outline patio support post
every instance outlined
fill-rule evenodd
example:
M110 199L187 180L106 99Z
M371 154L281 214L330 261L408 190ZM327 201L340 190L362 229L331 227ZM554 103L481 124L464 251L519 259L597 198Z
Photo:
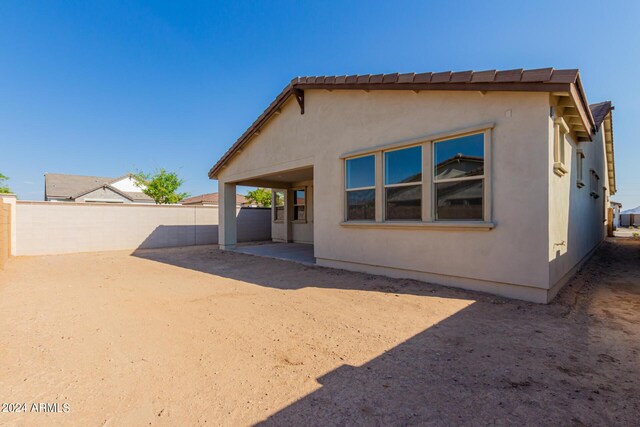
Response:
M218 239L220 250L235 249L237 241L237 227L236 204L236 184L232 184L219 182L219 201L218 214L219 218L218 225Z

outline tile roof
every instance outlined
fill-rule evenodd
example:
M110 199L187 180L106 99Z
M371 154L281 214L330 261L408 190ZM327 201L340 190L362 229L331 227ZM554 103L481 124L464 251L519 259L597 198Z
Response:
M598 103L589 105L591 111L594 118L596 129L599 129L601 124L609 113L614 108L611 101L606 101Z
M111 184L129 175L124 175L116 178L108 177L88 176L65 174L45 173L45 198L62 198L73 199L103 186L108 186L112 188ZM153 200L142 192L124 192L114 189L116 191L134 200Z
M569 93L578 109L582 123L590 139L595 129L594 120L588 106L577 69L557 70L549 68L527 70L521 69L453 72L449 71L434 73L401 73L366 75L318 76L296 77L282 91L265 110L211 169L209 173L209 178L215 178L224 166L270 119L284 104L290 97L295 95L302 108L304 89L325 89L336 90L345 89L378 90L459 90L486 91L517 91L560 92Z

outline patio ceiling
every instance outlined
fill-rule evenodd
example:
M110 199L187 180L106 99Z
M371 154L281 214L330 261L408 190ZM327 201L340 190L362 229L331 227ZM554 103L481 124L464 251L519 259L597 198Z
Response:
M272 188L288 188L299 182L313 180L313 166L295 169L275 172L236 182L237 185Z

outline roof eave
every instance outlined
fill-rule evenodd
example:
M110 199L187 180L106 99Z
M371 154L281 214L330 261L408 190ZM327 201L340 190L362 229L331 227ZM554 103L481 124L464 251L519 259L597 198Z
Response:
M577 107L580 118L587 133L589 140L593 140L595 133L595 123L588 104L577 69L565 71L574 73L567 77L560 77L560 81L528 81L452 82L453 74L463 74L468 72L456 73L449 73L446 81L434 82L437 73L427 73L420 75L413 74L404 83L401 74L390 75L391 79L385 81L386 75L368 76L362 80L345 76L321 78L294 78L291 82L218 161L210 170L208 174L210 179L216 179L229 160L249 142L252 138L289 99L296 90L310 90L314 89L337 90L409 90L413 91L428 90L457 91L510 91L533 92L559 92L568 93ZM419 76L424 76L424 82L419 82Z

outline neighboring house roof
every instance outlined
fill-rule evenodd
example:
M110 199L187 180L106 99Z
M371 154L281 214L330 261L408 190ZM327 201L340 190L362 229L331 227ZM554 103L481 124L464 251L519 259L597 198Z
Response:
M218 193L207 193L209 194L204 194L187 198L181 201L182 205L195 204L218 204L219 198ZM236 193L236 204L242 204L247 203L245 196Z
M637 207L632 209L629 209L622 212L622 214L640 214L640 206Z
M134 201L151 201L152 199L142 192L123 192L110 185L129 176L128 174L115 178L106 177L45 173L45 198L60 198L73 200L100 188L106 187L128 199Z
M291 97L295 97L301 109L301 114L304 114L304 91L308 89L322 89L333 90L348 89L355 90L448 90L545 92L568 93L570 98L569 106L578 118L577 124L572 125L581 132L580 138L591 141L596 131L595 121L589 108L579 75L579 70L556 70L549 68L528 70L518 69L501 71L493 70L476 72L472 71L455 72L388 74L339 76L299 77L293 79L274 100L212 168L209 173L209 178L216 178L226 163L248 143L274 115L278 114L283 106Z

